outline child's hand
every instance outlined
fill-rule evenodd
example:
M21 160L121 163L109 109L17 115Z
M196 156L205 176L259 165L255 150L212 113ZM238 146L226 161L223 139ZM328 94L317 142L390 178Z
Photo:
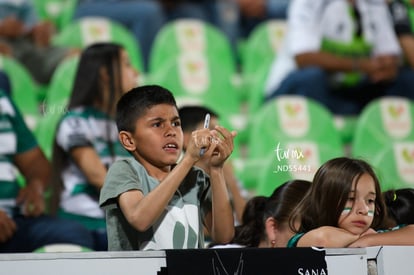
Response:
M212 136L211 143L210 147L207 153L207 156L210 156L210 162L209 160L210 167L223 167L225 161L232 153L234 148L234 144L233 140L237 133L233 131L231 132L225 128L221 126L216 126L215 129L211 131Z
M369 229L365 231L365 232L360 235L360 237L371 234L377 234L377 231L373 230L375 229L370 228Z
M191 138L187 147L186 151L186 155L190 156L193 160L195 162L199 160L202 156L200 153L203 148L205 153L204 155L207 155L207 151L209 150L211 143L213 137L211 131L208 129L199 129L201 130L196 130L192 132Z
M366 247L370 246L370 235L377 234L377 233L374 229L370 228L368 230L361 234L359 238L348 246L348 247L353 248Z

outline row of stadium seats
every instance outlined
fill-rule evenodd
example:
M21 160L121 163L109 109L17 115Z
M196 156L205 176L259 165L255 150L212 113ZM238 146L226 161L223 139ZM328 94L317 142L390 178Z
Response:
M252 120L247 156L237 169L247 189L254 189L258 194L270 195L275 187L287 180L298 178L312 180L314 174L322 163L332 158L347 155L364 159L373 165L380 179L383 190L414 186L414 102L400 97L383 97L375 100L365 107L358 118L350 152L346 153L332 115L326 108L313 100L298 96L280 96L267 103L257 112Z
M344 142L352 142L352 155L366 158L377 168L386 188L414 184L414 173L409 165L414 159L413 150L414 134L412 129L413 103L400 99L387 99L372 102L355 121L355 130L351 129L352 134L342 132L329 112L317 103L301 97L281 97L263 105L263 87L271 61L275 58L286 29L285 21L271 20L258 26L240 48L241 57L241 67L239 72L232 56L230 46L220 31L211 25L197 20L181 19L167 24L159 33L153 46L148 73L142 71L142 58L135 38L122 26L105 18L87 17L65 24L54 38L53 43L81 48L95 42L112 41L123 44L130 56L134 67L142 72L141 84L156 83L167 87L174 93L180 106L188 104L203 104L217 111L225 125L239 131L238 146L246 143L248 152L244 155L236 151L233 157L236 161L238 174L247 189L254 189L260 194L267 194L279 183L292 178L310 178L321 163L330 158L347 154L344 150ZM51 147L55 126L66 107L78 63L78 57L69 58L60 64L45 90L38 88L24 68L16 60L6 57L0 57L0 65L10 76L13 89L13 98L34 131L47 156L51 157ZM383 163L394 168L382 169ZM400 134L391 132L400 129Z

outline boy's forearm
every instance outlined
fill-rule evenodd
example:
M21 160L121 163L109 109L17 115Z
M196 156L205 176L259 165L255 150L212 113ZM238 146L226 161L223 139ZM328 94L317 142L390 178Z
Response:
M133 213L131 213L129 221L133 223L135 228L140 231L145 231L157 221L161 215L181 183L191 168L193 164L190 159L185 158L178 164L175 167L160 183L157 187L141 199L134 207Z
M224 178L223 169L221 168L212 168L210 171L210 177L212 192L212 223L210 232L213 240L218 243L227 243L231 241L234 236L234 224L233 213L228 192L226 186Z

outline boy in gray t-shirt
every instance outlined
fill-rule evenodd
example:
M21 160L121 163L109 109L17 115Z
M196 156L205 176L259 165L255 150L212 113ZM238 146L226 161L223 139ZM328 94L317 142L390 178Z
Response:
M183 145L183 134L175 100L171 92L160 86L153 85L134 88L120 99L117 105L116 119L121 143L133 156L135 160L124 160L115 162L109 169L100 197L100 204L106 213L109 250L147 250L193 248L204 248L203 222L214 242L225 243L231 241L234 231L232 209L223 174L223 164L233 150L233 139L236 134L218 125L214 130L202 129L194 131L186 152L181 161L177 164ZM203 170L193 167L194 163L204 157L209 157L210 177ZM207 152L203 155L199 153L202 148Z

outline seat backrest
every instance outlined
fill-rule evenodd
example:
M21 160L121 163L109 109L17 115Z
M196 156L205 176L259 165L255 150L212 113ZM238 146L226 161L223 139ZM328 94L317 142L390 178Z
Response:
M207 57L200 53L188 53L180 55L163 65L157 72L153 73L147 82L155 83L170 89L179 102L182 98L188 101L198 101L218 112L220 116L227 118L235 130L242 130L245 126L241 112L241 106L237 92L231 81L232 72L226 67L221 67L221 63L217 60Z
M265 90L266 80L269 74L270 65L265 62L262 65L258 67L256 72L252 73L247 79L244 79L244 87L247 100L248 104L248 113L250 117L253 117L261 108L265 102Z
M33 251L33 253L50 253L69 252L89 252L94 251L89 248L74 244L66 243L57 243L53 244L50 244L40 247Z
M268 169L278 169L278 165L287 171L279 171L278 175L285 177L310 179L318 167L324 162L332 158L344 155L341 138L335 127L332 114L324 107L313 100L300 96L279 96L263 105L249 122L247 129L249 128L248 151L246 164L241 174L242 181L246 183L246 188L258 188L258 184L262 185L261 192L275 188L262 181L271 182L268 177L272 178L273 172ZM265 166L261 173L256 172L259 166ZM273 162L262 161L273 157Z
M57 29L60 30L66 26L71 20L73 16L78 0L33 0L34 6L40 19L52 21Z
M57 110L49 110L49 112L44 114L39 120L33 132L37 140L40 147L44 153L46 157L50 160L52 158L53 148L54 137L56 132L56 128L61 117L62 117L63 113L61 110L55 109Z
M282 184L287 180L300 179L311 181L312 180L317 169L326 161L331 158L340 156L341 152L340 148L333 148L332 146L323 144L310 140L306 141L292 142L286 141L284 146L278 145L276 151L268 156L262 164L261 172L257 180L256 193L259 195L269 196L273 192L275 188Z
M391 189L410 188L414 188L414 140L410 141L396 142L384 149L372 163L373 166L379 179L382 191L386 191Z
M66 59L61 62L55 70L50 82L46 95L44 107L43 112L54 112L54 108L65 108L70 98L73 87L74 82L78 64L79 64L79 56L72 56Z
M36 92L37 90L37 86L29 72L20 62L13 58L0 55L0 69L4 71L8 76L11 84L11 88L12 98L17 107L23 115L26 122L29 128L33 129L36 124L40 114L39 109L39 104Z
M263 66L263 62L271 63L277 55L278 52L282 44L283 39L287 30L287 24L285 20L276 19L272 19L263 22L256 27L254 29L248 38L243 52L242 59L243 77L248 80L249 77L256 72L259 67Z
M333 116L326 108L315 101L301 96L286 96L278 96L264 104L248 124L250 124L249 153L250 157L260 157L269 153L276 149L279 142L292 141L313 141L319 144L329 145L333 148L342 148L341 140L334 123Z
M414 102L408 99L400 97L392 97L388 96L379 98L370 102L362 111L357 121L355 132L352 144L352 155L355 157L360 157L365 159L370 162L375 162L377 157L386 149L395 142L414 141Z
M235 69L235 62L230 43L222 31L207 22L195 19L178 19L164 25L162 29L157 34L152 47L149 60L149 73L152 73L158 70L164 62L182 53L194 52L201 53L209 57L213 56L219 60L221 60L222 67L229 67L234 73Z
M97 17L83 17L73 21L62 29L53 39L53 44L64 46L70 46L79 48L83 48L93 43L100 42L115 42L124 46L130 58L132 65L138 70L142 72L143 70L143 66L142 53L139 45L134 35L122 25L108 18L102 17Z

